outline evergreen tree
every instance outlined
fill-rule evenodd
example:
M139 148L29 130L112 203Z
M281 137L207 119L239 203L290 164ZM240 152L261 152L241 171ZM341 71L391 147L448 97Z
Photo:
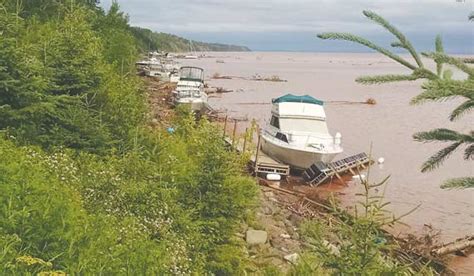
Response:
M474 68L470 67L461 59L445 54L440 35L435 38L435 52L422 53L422 55L435 61L437 66L435 71L426 68L419 54L414 48L409 40L395 27L376 13L364 10L363 14L369 19L382 26L398 39L390 45L394 47L404 49L409 52L415 63L411 62L391 51L361 37L348 33L326 33L318 34L319 38L324 39L345 40L366 46L390 58L411 70L411 74L386 75L362 77L358 78L358 82L366 84L376 84L400 81L411 81L421 79L427 79L422 86L423 92L411 100L412 104L417 104L427 101L444 101L455 98L460 98L465 101L453 110L448 118L452 121L457 120L474 108ZM464 146L464 160L469 161L474 160L474 131L464 134L448 129L437 129L429 131L416 133L414 139L420 142L451 142L452 144L439 151L428 159L421 167L423 173L439 167L458 147ZM474 188L474 177L464 177L449 180L442 185L443 188ZM450 65L465 73L467 77L463 80L455 80L451 79L452 72L448 69L444 69L444 65Z

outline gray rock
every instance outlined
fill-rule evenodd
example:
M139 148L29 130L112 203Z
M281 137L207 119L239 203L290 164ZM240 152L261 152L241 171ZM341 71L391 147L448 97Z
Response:
M278 203L279 202L276 198L272 197L269 198L270 201Z
M288 218L290 222L294 225L299 226L304 219L301 217L295 214L290 214L290 216Z
M267 197L273 197L274 196L273 192L269 191L267 192L266 192L263 194Z
M247 244L252 245L262 244L266 243L268 236L267 232L262 230L258 230L250 229L246 231L246 240Z
M299 257L297 253L293 253L293 254L286 255L285 254L284 259L287 261L294 264L297 262L298 258Z
M262 208L263 212L267 215L272 215L273 213L272 207L271 209L269 206L265 206L263 207Z

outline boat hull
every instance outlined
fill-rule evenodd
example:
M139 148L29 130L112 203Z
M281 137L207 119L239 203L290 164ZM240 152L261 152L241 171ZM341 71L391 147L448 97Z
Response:
M265 139L265 136L263 134L261 148L264 153L282 163L289 165L292 169L303 170L308 168L317 161L321 161L327 163L331 162L338 153L339 152L331 153L325 153L300 150L287 147L283 147L279 145L272 142L271 140Z

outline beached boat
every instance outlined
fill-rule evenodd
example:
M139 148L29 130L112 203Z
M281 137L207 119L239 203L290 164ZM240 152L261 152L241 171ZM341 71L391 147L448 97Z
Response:
M200 112L207 108L207 103L208 97L204 90L204 72L203 68L186 66L187 67L181 67L179 74L180 75L176 90L173 92L174 96L173 100L175 105L181 105L185 104L190 106L190 108L194 111Z
M326 117L322 102L308 95L298 96L289 94L272 100L273 103L271 120L261 134L262 140L262 151L273 158L281 162L289 165L295 169L305 169L309 167L317 161L331 162L336 155L343 152L341 145L341 134L337 133L334 137L329 133L326 121Z

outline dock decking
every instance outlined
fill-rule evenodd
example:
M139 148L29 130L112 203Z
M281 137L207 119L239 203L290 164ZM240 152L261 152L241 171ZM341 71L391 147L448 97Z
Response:
M308 168L303 174L303 178L309 185L313 186L317 186L321 184L330 178L335 176L339 179L341 179L340 175L349 172L356 176L354 169L364 168L372 162L366 153L360 153L337 161L329 163L317 162Z
M253 167L256 174L260 173L269 174L279 174L284 176L288 176L290 172L290 166L281 163L267 155L260 150L260 136L258 139L257 147L254 154L247 146L247 141L242 142L241 140L233 140L231 137L225 136L224 137L225 142L235 150L241 153L243 153L247 151L251 154L250 157L251 166Z

